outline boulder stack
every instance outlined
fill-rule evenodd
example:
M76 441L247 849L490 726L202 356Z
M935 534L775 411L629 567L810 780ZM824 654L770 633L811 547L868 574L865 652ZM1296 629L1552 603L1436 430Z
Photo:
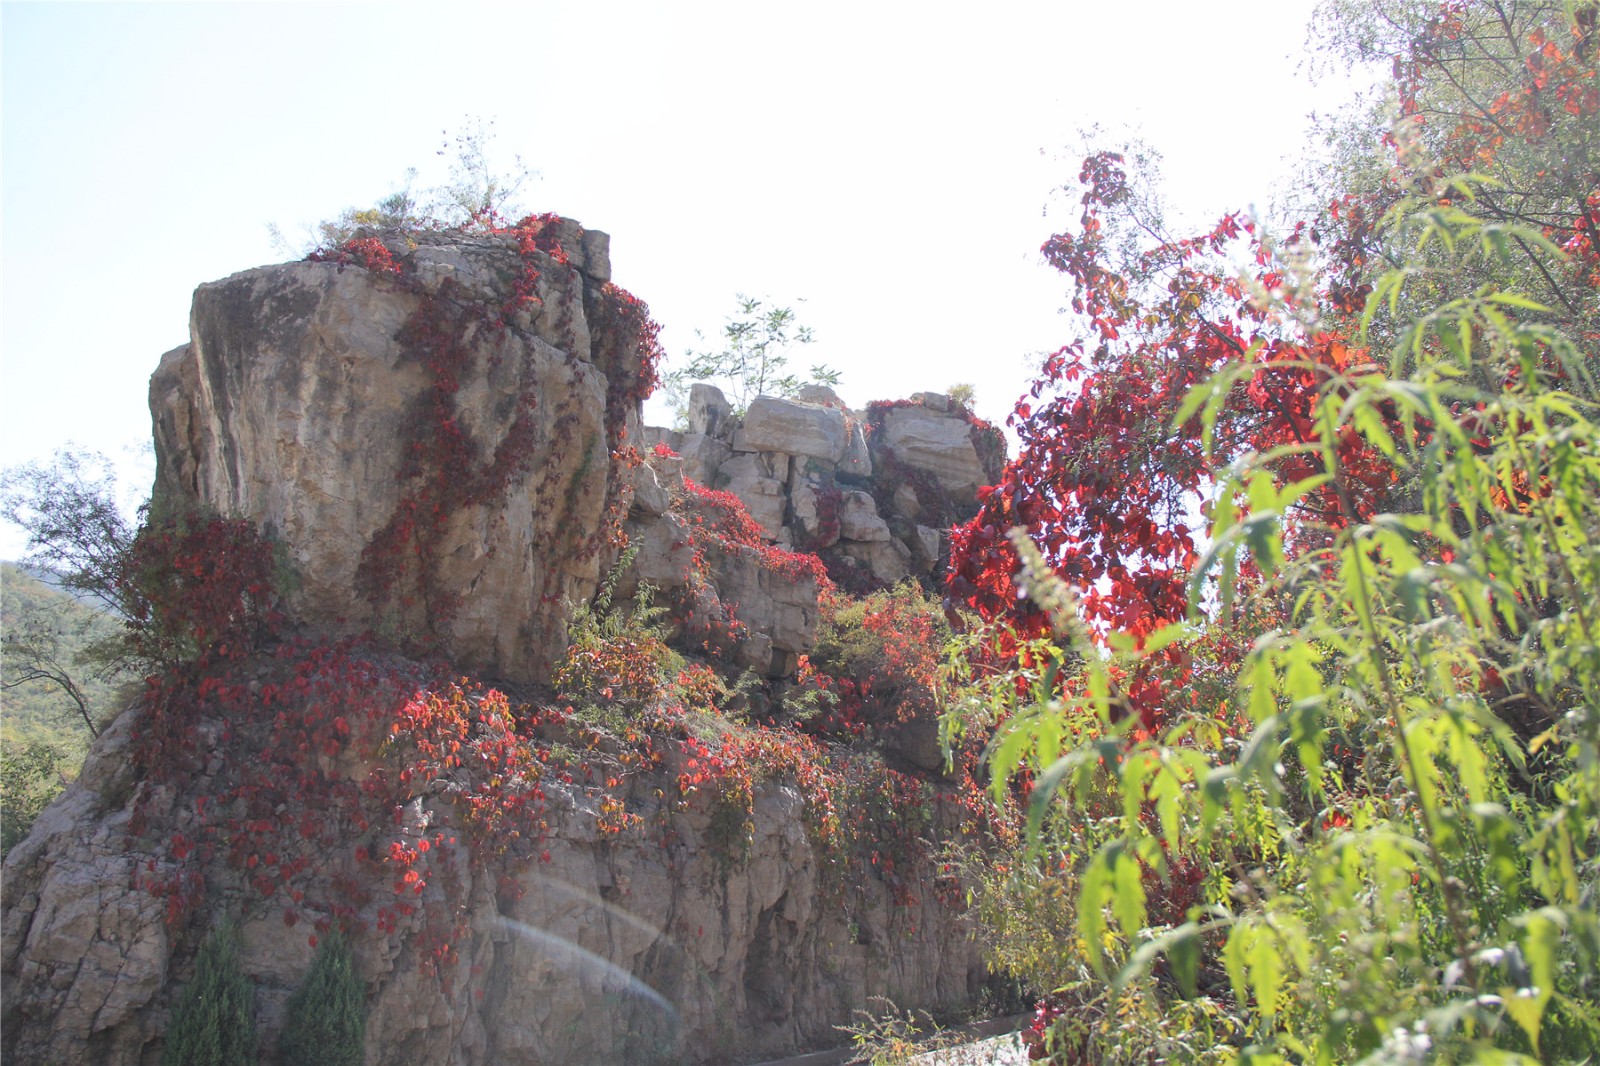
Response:
M744 412L735 412L719 389L699 383L691 388L683 429L645 428L645 443L660 446L679 457L673 470L705 487L731 493L745 502L769 543L784 549L819 553L829 564L829 573L848 587L892 584L911 577L933 584L948 555L948 527L976 513L978 488L998 480L1005 445L998 432L943 394L923 392L906 401L870 404L865 411L851 411L830 388L813 386L794 398L757 397Z

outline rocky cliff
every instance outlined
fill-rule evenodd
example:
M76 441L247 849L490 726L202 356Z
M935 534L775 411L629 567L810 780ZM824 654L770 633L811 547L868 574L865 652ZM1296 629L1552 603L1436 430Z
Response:
M639 401L652 384L653 330L640 303L610 283L606 236L549 215L494 234L366 234L321 260L252 270L196 291L189 343L163 357L150 386L158 458L157 511L241 517L279 544L283 622L250 645L209 646L159 676L99 739L82 774L5 861L1 923L5 1061L153 1064L202 937L224 920L238 924L268 1063L288 997L307 972L319 932L348 930L369 1006L367 1063L736 1062L830 1044L870 995L933 1010L970 1004L985 977L980 953L935 850L973 831L959 804L936 781L894 772L872 751L723 719L684 700L587 713L561 704L547 686L576 604L589 601L626 538L637 548L622 596L649 580L669 601L674 639L731 670L781 679L811 643L823 565L786 547L819 548L880 582L935 570L942 549L938 507L969 500L993 460L963 414L937 396L857 415L826 394L798 402L759 400L740 419L703 389L687 436L640 456ZM873 469L912 474L873 481Z
M758 397L738 415L717 388L702 384L691 388L684 430L645 429L646 441L681 455L683 474L702 485L731 493L743 500L769 543L818 554L828 563L830 576L849 589L891 584L913 576L935 586L948 554L948 527L975 514L978 488L996 482L1004 456L1004 439L998 431L943 394L924 392L903 401L872 403L863 411L850 410L827 386L811 386L795 398Z
M297 578L287 605L297 618L333 633L373 631L435 644L464 667L510 677L540 677L560 645L565 605L592 596L605 556L605 511L620 506L626 471L613 457L637 426L637 401L648 388L647 369L612 324L631 304L609 281L608 237L554 219L520 251L519 236L424 233L371 239L328 260L260 268L199 287L194 297L188 344L164 355L149 390L158 465L155 499L158 506L198 505L255 522L284 546Z
M636 778L628 791L637 821L618 831L605 820L606 789L546 780L537 856L506 854L487 861L454 844L470 831L450 804L435 796L412 799L383 839L414 851L420 842L438 842L418 868L427 889L418 897L351 887L351 848L321 845L275 856L274 877L304 855L314 866L263 899L246 872L224 863L227 840L218 839L202 901L184 898L194 866L173 857L170 833L203 837L192 798L218 795L222 767L141 805L128 746L141 721L130 712L99 743L82 776L6 860L3 967L7 1063L155 1064L175 998L190 978L197 937L220 916L239 917L245 971L255 986L264 1062L271 1062L285 1003L311 965L315 940L348 900L357 966L368 990L368 1064L549 1064L749 1061L838 1043L836 1030L874 995L924 1009L956 1009L976 1002L985 977L981 957L957 910L928 883L910 903L872 876L846 886L808 833L804 797L794 785L772 780L754 795L748 844L735 864L716 837L712 803L672 804L651 794L674 779L673 767Z

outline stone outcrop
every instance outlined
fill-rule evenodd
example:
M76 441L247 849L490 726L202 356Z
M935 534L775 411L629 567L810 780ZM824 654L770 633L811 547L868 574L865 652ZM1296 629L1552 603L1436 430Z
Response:
M737 665L775 679L793 674L799 655L811 648L818 611L818 588L815 579L798 572L778 569L756 545L717 544L697 535L690 527L696 502L684 482L688 463L680 456L650 452L634 472L633 506L625 530L636 554L618 589L622 597L634 597L641 582L650 583L672 610L675 638L692 649L709 643ZM746 454L738 468L750 474L739 485L752 519L766 532L781 522L781 510L764 518L759 508L772 499L782 502L781 483L763 476L763 456ZM761 481L769 481L776 489L760 486Z
M194 295L190 342L164 356L151 381L159 504L195 505L254 520L283 544L297 579L288 606L298 620L333 632L373 631L433 641L464 666L510 677L540 678L562 646L563 604L592 597L605 558L596 545L606 505L621 484L608 447L607 394L618 371L598 347L589 320L610 270L605 234L585 231L568 241L568 263L534 252L538 301L525 303L502 328L471 318L474 303L498 309L525 263L511 238L436 234L388 240L394 261L412 284L349 264L305 261L250 270L200 287ZM440 373L457 375L454 409L464 457L437 475L449 480L492 476L481 470L500 459L513 468L500 490L450 513L430 550L436 573L402 575L402 588L373 590L373 558L399 523L423 526L432 488L413 451L440 448L429 421ZM419 311L428 300L441 316L464 322L457 367L438 369L427 338L416 338ZM457 593L453 612L440 601Z
M356 966L368 989L367 1063L508 1066L560 1063L722 1063L757 1060L839 1042L835 1027L878 994L906 1008L949 1008L975 1002L984 980L984 964L970 929L929 891L915 904L896 903L882 881L850 885L847 908L805 832L799 795L786 785L766 785L757 792L747 853L732 867L712 839L712 813L705 802L675 813L653 810L648 778L637 789L644 821L667 832L600 833L594 797L581 788L550 784L548 857L529 867L474 868L459 851L450 859L461 905L454 948L458 961L440 973L428 973L415 918L353 939ZM4 1061L149 1066L157 1062L177 989L192 978L192 936L169 928L166 903L144 870L169 868L163 850L129 831L134 789L127 770L128 738L140 725L137 709L119 718L98 744L82 775L7 858L4 870ZM219 914L243 905L241 964L255 991L263 1063L276 1063L275 1042L287 1002L313 959L306 923L287 928L278 907L248 906L236 881L213 871L212 902ZM402 841L461 831L431 798L418 798L395 828ZM369 924L381 898L361 911ZM166 800L181 817L180 796Z
M794 401L762 398L740 417L714 388L691 393L689 433L655 435L677 450L629 464L626 444L639 440L640 353L620 341L606 235L554 218L533 251L507 235L369 234L360 260L296 263L247 271L196 291L189 343L165 355L150 384L158 465L155 503L247 517L278 539L294 577L284 607L299 632L325 637L365 632L442 651L460 671L537 687L563 651L570 605L591 599L615 552L607 535L622 521L637 552L622 595L647 580L670 597L683 635L738 616L722 650L735 666L782 678L813 642L818 584L802 569L775 567L773 547L818 548L879 582L936 574L949 522L992 468L965 414L934 397L888 412L851 413L825 388ZM289 826L310 866L304 904L346 898L363 932L353 945L368 995L368 1063L489 1064L746 1061L837 1043L836 1028L877 994L905 1008L953 1008L974 1000L985 970L959 906L941 902L930 873L911 896L871 870L845 884L808 834L801 795L779 776L757 785L743 854L730 857L710 796L681 800L672 759L628 774L628 806L640 819L622 831L603 829L602 794L576 775L544 777L538 858L439 849L421 907L450 912L456 962L432 970L419 917L351 896L305 829ZM311 965L311 940L277 898L266 904L243 868L204 854L184 862L171 837L201 822L200 797L229 795L221 780L253 755L220 746L248 732L211 705L201 685L192 704L198 758L169 777L141 776L134 754L152 711L136 704L101 734L80 776L5 860L1 917L5 1061L152 1065L204 929L230 915L240 920L242 966L254 986L266 1064L289 997ZM469 836L446 776L381 815L398 843ZM746 500L762 534L752 543L705 543L685 477ZM375 762L322 769L351 783L378 781L388 770ZM275 832L289 801L247 815Z
M707 487L734 494L744 501L772 544L821 554L847 585L892 584L913 576L932 585L947 555L949 526L976 513L978 488L997 481L1004 454L1003 437L941 393L918 393L910 401L871 405L866 412L850 411L831 388L813 385L794 398L757 397L743 414L736 414L719 389L701 383L692 387L682 431L645 427L646 442L665 445L680 457L682 474Z

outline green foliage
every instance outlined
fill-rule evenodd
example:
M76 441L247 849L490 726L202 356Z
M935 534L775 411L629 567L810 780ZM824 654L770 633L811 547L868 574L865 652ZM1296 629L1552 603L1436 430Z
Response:
M516 200L527 182L537 177L537 172L529 168L520 155L513 155L510 163L502 167L496 158L494 120L468 116L453 137L447 130L437 155L449 159L449 180L432 191L435 214L447 225L465 225L488 221L513 219L527 213Z
M1108 658L1083 643L1082 697L1040 702L1013 718L991 750L1001 779L1030 766L1038 776L1031 827L1042 845L1058 792L1080 812L1122 808L1110 840L1070 852L1078 880L1077 929L1086 962L1126 988L1158 961L1191 989L1204 944L1207 967L1220 967L1261 1053L1295 1053L1310 1062L1386 1061L1409 1039L1464 1057L1492 1048L1559 1061L1594 1045L1600 930L1593 904L1600 852L1600 470L1598 398L1570 341L1536 320L1539 306L1523 297L1484 289L1392 326L1395 348L1388 373L1369 365L1325 385L1309 444L1324 473L1280 488L1266 454L1229 470L1194 586L1196 616L1210 596L1201 579L1216 571L1224 620L1241 593L1284 604L1287 624L1258 635L1238 671L1235 705L1247 719L1236 749L1194 743L1208 723L1196 715L1144 739L1113 712L1115 664L1155 654L1172 632ZM1355 433L1383 452L1415 491L1413 508L1321 530L1319 551L1291 552L1285 515L1314 484L1343 485L1343 445ZM1414 201L1396 211L1417 247L1488 260L1505 252L1471 212ZM1153 926L1146 887L1190 858L1216 863L1205 903ZM1028 585L1042 608L1059 614L1069 596L1023 537L1016 538ZM1377 284L1368 318L1399 305L1409 275L1402 267ZM1232 384L1226 370L1196 390L1190 409L1210 419L1209 395Z
M349 946L343 935L333 932L323 937L305 981L288 1002L285 1021L279 1043L280 1060L287 1066L360 1066L363 1060L365 1040L366 1012L363 983L355 970Z
M404 183L368 208L348 207L333 218L319 221L314 228L314 236L307 240L304 247L294 247L275 225L269 225L269 233L275 246L284 254L301 257L316 248L336 247L354 238L360 230L416 229L426 224L421 214L422 208L410 190L417 172L414 167L406 171Z
M911 671L906 656L924 650L927 656L918 656L918 666L936 664L939 651L951 634L939 604L913 581L908 581L858 597L829 593L820 614L810 661L835 674L863 681L887 671ZM903 647L910 642L915 648Z
M199 949L194 977L180 994L172 1012L163 1047L162 1066L251 1066L256 1061L257 1045L253 987L239 966L237 931L230 925L214 930Z
M33 572L51 574L66 591L98 600L108 611L121 612L125 604L117 586L121 563L136 533L117 503L115 478L109 460L97 453L62 448L47 462L37 462L6 469L0 480L0 517L26 531L29 554L24 563Z
M815 697L817 707L827 706L827 714L808 723L812 729L850 734L879 729L920 718L932 724L943 707L949 678L942 670L941 652L952 635L941 607L913 580L857 598L832 589L822 595L814 644L791 699L796 709L803 699Z
M8 743L30 739L47 740L57 746L85 747L85 742L114 711L120 675L106 671L99 651L116 640L120 629L114 618L90 601L72 596L6 563L0 570L5 595L0 607L0 652L3 656L4 672L0 687L6 693L0 736Z
M667 398L680 407L690 385L699 382L725 385L736 411L743 411L752 399L763 395L792 396L807 385L837 385L840 373L818 363L805 374L788 371L789 354L794 346L813 343L811 329L798 324L792 307L766 307L761 300L738 294L739 311L727 320L723 333L724 346L716 351L686 352L687 364L663 375L662 386Z
M667 690L682 665L682 659L666 645L663 619L667 610L654 603L655 587L641 583L626 610L615 603L618 586L638 550L631 547L607 574L594 601L574 606L567 627L568 649L553 678L559 696L578 705L604 704L628 714L637 714L655 703Z
M1550 238L1574 223L1573 210L1595 192L1594 161L1600 154L1600 134L1593 78L1595 9L1593 3L1553 0L1444 5L1403 0L1323 0L1312 29L1317 52L1338 72L1359 64L1380 64L1396 71L1394 84L1368 108L1324 119L1324 130L1334 150L1331 162L1340 189L1385 202L1396 196L1389 179L1396 153L1372 151L1382 130L1389 129L1402 157L1422 171L1437 162L1439 174L1472 173L1483 179L1473 191L1474 213L1487 220L1520 227L1500 234L1505 254L1475 264L1458 262L1448 271L1413 276L1407 288L1438 303L1470 293L1483 284L1527 294L1547 307L1540 315L1573 337L1582 337L1600 326L1600 286L1581 269L1585 255L1565 255L1548 241L1528 239L1530 230ZM1316 208L1326 207L1327 164L1319 166ZM1365 240L1381 240L1380 213L1367 218ZM1573 31L1587 20L1588 46L1575 44ZM1591 230L1585 243L1592 250L1599 235Z
M0 613L0 648L4 669L0 687L6 694L3 736L8 741L24 733L48 737L55 741L81 744L82 733L92 737L113 708L118 672L106 668L102 650L116 643L120 629L107 613L7 565L4 569L5 598Z
M873 996L867 1001L876 1005L876 1010L855 1009L853 1025L835 1027L838 1031L850 1035L853 1054L848 1061L853 1066L906 1066L918 1056L951 1044L947 1036L926 1012L899 1009L887 997Z
M267 224L271 242L281 253L298 259L317 249L337 248L356 237L363 230L414 230L440 228L474 229L504 223L530 213L517 199L529 182L538 179L538 171L529 167L519 154L504 163L495 147L495 120L468 115L457 132L442 131L442 142L435 154L446 162L448 176L444 182L420 191L413 190L419 170L408 168L400 185L368 207L348 207L334 217L317 222L298 243L288 238L276 224Z
M66 785L66 773L81 757L81 753L70 753L42 740L15 742L7 740L0 752L0 858L26 837L37 817Z
M121 630L113 615L124 603L117 587L120 563L134 535L116 500L115 481L109 461L98 454L62 449L51 460L7 469L0 481L0 517L20 527L28 536L27 570L6 563L0 578L5 588L0 608L0 687L5 696L0 725L0 789L3 793L3 852L27 835L38 813L66 786L97 730L115 709L118 686L130 678L121 652ZM54 588L32 575L49 577Z
M1329 4L1336 49L1394 59L1399 122L1383 140L1392 161L1380 169L1343 158L1336 185L1315 188L1321 216L1282 242L1261 238L1255 279L1235 280L1191 265L1173 287L1173 318L1198 315L1215 338L1226 319L1199 294L1220 295L1251 324L1160 428L1122 445L1134 467L1186 455L1198 474L1167 495L1174 509L1200 505L1210 532L1176 571L1188 575L1186 620L1119 633L1081 621L1098 588L1069 586L1048 539L1015 530L1007 543L1038 629L1054 632L1055 654L1026 648L1012 686L988 687L989 709L966 720L999 722L988 750L996 796L1030 792L1027 847L980 877L977 905L997 931L996 961L1057 992L1054 1056L1114 1062L1100 1017L1143 1019L1124 1043L1160 1061L1194 1061L1196 1051L1160 1045L1164 1020L1179 1012L1239 1049L1229 1060L1273 1063L1590 1062L1600 1038L1600 504L1600 390L1595 383L1600 277L1592 164L1596 123L1594 4ZM1084 235L1053 238L1098 321L1139 332L1136 344L1100 346L1097 358L1131 352L1125 369L1185 348L1167 317L1117 319L1150 270L1129 279L1103 271L1089 224ZM1242 435L1240 411L1289 428L1275 437ZM1145 252L1193 262L1191 241ZM1114 204L1124 192L1106 184L1084 197ZM1091 159L1084 180L1108 177Z

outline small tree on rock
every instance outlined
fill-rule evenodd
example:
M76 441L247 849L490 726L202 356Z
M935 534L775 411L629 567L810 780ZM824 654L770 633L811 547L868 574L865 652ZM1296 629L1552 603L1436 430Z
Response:
M811 328L797 324L795 312L789 307L768 307L759 299L737 295L739 311L728 319L724 327L724 346L718 351L687 352L688 364L663 376L663 389L675 406L681 407L689 385L702 382L724 385L737 410L742 412L753 398L763 395L792 396L808 385L837 385L841 374L823 364L813 365L807 375L788 371L789 353L794 346L813 343Z
M162 1055L162 1066L253 1066L258 1055L253 988L239 966L237 931L230 925L215 930L199 949L194 978L181 994L171 1016Z
M286 1019L279 1045L280 1059L286 1066L360 1066L363 1060L366 1022L363 984L355 969L348 943L342 935L331 933L323 939L304 983L288 1002Z

